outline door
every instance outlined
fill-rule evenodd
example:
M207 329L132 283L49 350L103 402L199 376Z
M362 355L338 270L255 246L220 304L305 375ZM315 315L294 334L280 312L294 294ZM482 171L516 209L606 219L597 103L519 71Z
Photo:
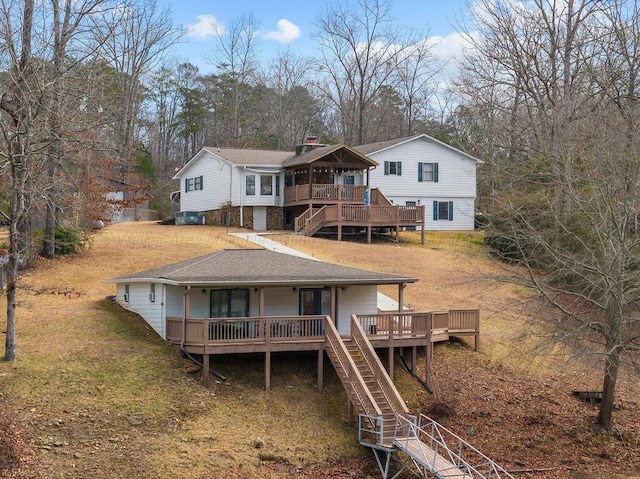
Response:
M299 315L327 315L331 316L331 292L330 288L299 288ZM311 329L317 333L322 333L320 330L320 324L312 325ZM337 329L336 318L332 318Z
M343 178L344 192L343 199L348 200L354 200L354 195L355 175L345 175Z
M267 229L267 214L266 207L253 207L253 229L262 231Z

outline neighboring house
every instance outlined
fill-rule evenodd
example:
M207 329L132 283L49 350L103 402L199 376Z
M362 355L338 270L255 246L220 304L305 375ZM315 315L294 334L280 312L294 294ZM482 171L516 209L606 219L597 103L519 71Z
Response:
M346 145L322 145L306 141L292 152L204 147L173 178L180 181L180 210L177 216L199 218L198 214L203 214L205 223L244 227L256 230L293 229L312 235L319 231L336 234L339 240L343 234L364 235L371 241L372 231L395 231L396 237L400 228L417 229L473 229L473 210L475 194L475 171L477 160L424 134L415 137L353 148ZM432 212L437 213L437 220L433 220ZM412 174L407 170L411 167L416 171ZM418 167L424 172L418 176Z
M476 168L482 161L425 134L410 137L358 146L354 148L376 161L380 166L370 172L370 185L379 188L394 205L422 205L426 206L425 230L474 230L476 187Z
M103 179L99 181L104 184L107 214L107 220L113 223L132 221L150 221L159 219L159 212L149 209L151 197L152 196L140 188L119 180L111 179Z

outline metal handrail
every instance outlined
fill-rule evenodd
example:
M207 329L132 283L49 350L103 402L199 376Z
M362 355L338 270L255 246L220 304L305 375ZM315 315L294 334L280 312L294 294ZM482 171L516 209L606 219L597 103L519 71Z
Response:
M448 458L450 463L464 472L465 477L484 479L492 478L497 479L514 479L511 474L477 449L449 430L424 414L420 414L417 423L404 416L398 416L396 430L400 428L407 429L408 433L403 437L396 437L395 444L406 452L409 439L419 439L418 443L421 452L427 463L430 459L432 462L422 465L435 473L444 471L435 471L434 466L438 456ZM476 459L472 463L471 455ZM427 443L421 439L426 437Z

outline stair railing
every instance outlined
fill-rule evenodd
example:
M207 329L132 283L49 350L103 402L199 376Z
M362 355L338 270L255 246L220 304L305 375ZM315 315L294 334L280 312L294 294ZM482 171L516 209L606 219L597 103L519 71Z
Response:
M361 412L369 416L380 417L382 413L372 396L365 382L357 368L354 361L341 338L332 320L327 316L325 330L327 342L333 355L329 355L347 392L348 397Z
M352 340L357 345L374 376L394 414L399 415L408 415L409 411L405 403L379 358L363 329L356 315L352 315L351 320L351 330Z

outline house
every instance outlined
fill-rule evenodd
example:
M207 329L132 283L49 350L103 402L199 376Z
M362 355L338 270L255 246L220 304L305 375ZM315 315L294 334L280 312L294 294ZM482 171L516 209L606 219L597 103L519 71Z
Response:
M478 311L448 313L404 312L403 292L407 284L417 282L416 278L394 274L369 271L261 249L234 249L220 251L185 261L111 279L106 282L116 284L115 300L124 308L140 315L163 340L178 345L187 353L203 355L205 383L208 379L210 355L244 353L265 353L265 387L269 390L271 352L294 351L318 351L319 388L322 383L321 368L324 349L342 347L343 339L359 334L369 336L362 347L373 349L370 343L389 349L389 370L393 371L393 350L397 347L412 347L415 364L415 347L430 346L434 340L449 339L449 333L478 334ZM391 313L377 313L377 290L379 285L397 285L399 312ZM450 330L451 323L459 325Z
M175 340L171 328L175 319L182 323L185 313L190 318L251 317L274 316L331 315L340 335L350 335L349 321L352 314L377 314L377 285L394 284L400 287L400 293L406 284L416 282L415 278L398 275L368 271L261 249L227 249L189 260L108 280L107 283L116 283L116 301L125 308L139 314L163 340Z
M397 236L400 229L473 229L473 201L475 197L475 169L477 160L426 135L411 138L353 148L344 144L324 145L308 140L291 152L204 147L173 177L181 183L179 217L205 218L200 222L243 227L256 230L293 229L311 235L321 232L336 235L339 240L345 235L364 236L371 242L372 232L394 231ZM417 170L419 165L427 171L420 179L420 183L439 183L436 188L419 188ZM437 166L441 163L444 170L435 182L426 165ZM411 174L402 175L402 163L406 162L404 172L415 159L415 186ZM425 220L427 205L438 213L438 220ZM410 154L399 161L397 155ZM460 185L460 191L455 191L456 182Z
M424 226L426 230L474 230L476 187L476 168L482 161L436 139L424 134L409 137L358 146L353 148L375 161L381 166L369 172L371 185L384 191L386 197L395 205L423 205L427 208Z

